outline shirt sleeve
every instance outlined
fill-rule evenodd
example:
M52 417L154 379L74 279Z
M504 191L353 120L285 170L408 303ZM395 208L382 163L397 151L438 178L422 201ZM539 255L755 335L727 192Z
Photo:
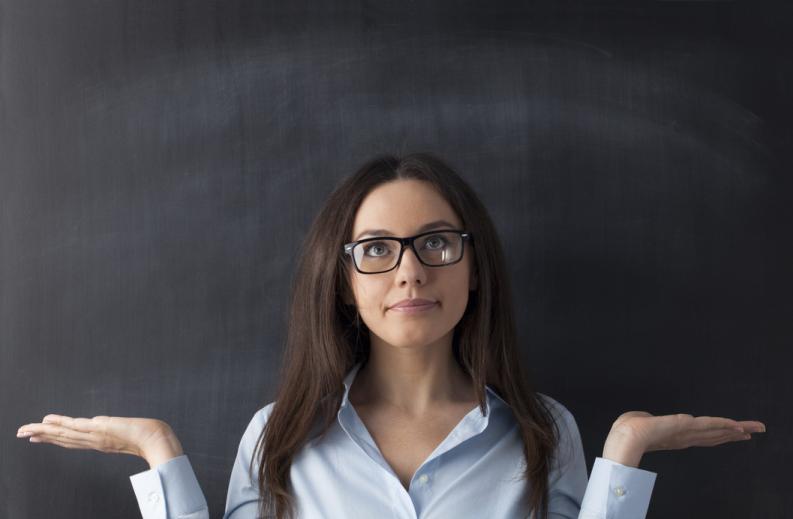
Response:
M186 455L181 455L146 471L130 476L130 478L143 519L209 519L208 507L204 496L191 465Z
M597 457L594 463L592 471L582 504L580 519L626 519L630 518L645 519L648 509L654 484L657 474L649 471L624 465L602 457Z
M628 466L600 457L595 459L591 475L588 479L583 446L578 428L573 415L561 404L550 399L556 408L560 432L559 444L549 476L549 517L555 519L645 519L657 474L646 470Z
M191 465L186 455L181 455L146 471L130 476L131 481L143 519L210 519L207 503ZM273 407L273 402L261 409L254 415L242 437L234 463L228 489L224 519L257 519L259 493L258 486L257 468L255 464L251 473L248 469L258 438Z
M258 503L260 495L258 485L258 463L254 463L251 472L249 468L258 439L272 410L274 403L270 403L255 414L246 429L240 442L230 478L224 515L223 519L253 519L257 517L258 509Z

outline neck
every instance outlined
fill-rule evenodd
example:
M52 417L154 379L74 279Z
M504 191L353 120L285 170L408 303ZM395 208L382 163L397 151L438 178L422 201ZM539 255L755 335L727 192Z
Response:
M372 335L369 359L356 375L349 397L353 404L387 408L412 417L427 416L437 410L439 406L474 402L475 398L472 381L455 359L452 350L453 329L445 336L432 343L414 347L395 347Z

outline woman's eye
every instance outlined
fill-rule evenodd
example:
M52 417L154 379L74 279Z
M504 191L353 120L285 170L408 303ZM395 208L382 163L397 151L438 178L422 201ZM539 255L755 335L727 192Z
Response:
M441 236L436 236L428 239L425 243L426 246L431 249L435 249L440 248L445 245L445 241Z
M375 242L366 247L365 251L367 255L381 256L386 254L388 251L388 247L381 242Z

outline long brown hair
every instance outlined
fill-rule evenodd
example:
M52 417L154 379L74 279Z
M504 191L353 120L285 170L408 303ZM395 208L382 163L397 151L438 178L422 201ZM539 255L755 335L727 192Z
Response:
M257 443L251 463L261 454L258 467L259 513L264 517L274 514L279 519L293 519L295 505L289 478L291 461L315 430L325 434L335 419L344 393L343 378L355 364L369 358L369 332L359 317L355 306L344 302L353 300L348 274L348 256L342 254L343 244L349 242L357 209L368 193L381 184L398 179L416 179L430 182L447 201L462 221L463 227L473 235L473 266L478 288L469 293L468 305L453 334L453 352L457 361L472 378L482 413L485 409L485 384L489 384L509 405L519 426L527 468L523 474L529 486L529 507L537 518L547 518L549 473L551 460L558 441L558 428L549 409L534 390L524 371L517 346L510 289L501 245L495 228L484 206L469 185L448 165L432 153L416 153L404 156L382 155L370 160L337 187L316 216L303 243L289 301L288 327L286 347L279 373L280 382L273 407Z

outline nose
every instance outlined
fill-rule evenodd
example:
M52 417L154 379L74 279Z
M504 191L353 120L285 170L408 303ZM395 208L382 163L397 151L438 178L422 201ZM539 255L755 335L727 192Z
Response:
M407 261L411 262L416 266L424 266L419 259L411 246L407 246L404 250L401 262L403 265ZM407 258L410 257L410 260Z
M401 285L404 281L413 282L424 283L426 279L426 273L423 265L418 258L411 247L406 247L404 251L399 265L397 268L396 282Z

